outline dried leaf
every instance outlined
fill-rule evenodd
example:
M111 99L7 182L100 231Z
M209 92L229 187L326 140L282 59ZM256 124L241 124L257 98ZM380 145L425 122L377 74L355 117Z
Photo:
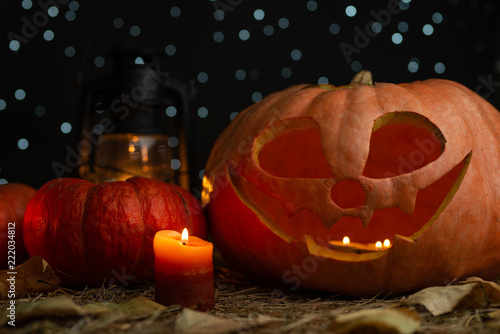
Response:
M250 320L249 323L252 326L261 326L279 322L283 322L287 320L284 319L279 317L269 316L271 315L258 314L258 315Z
M12 333L20 334L46 333L65 333L67 332L65 327L52 321L44 319L45 320L36 321L29 323L22 327L16 326L17 329L14 331ZM11 333L11 332L10 331L7 333Z
M68 318L76 322L79 318L86 317L82 325L90 331L105 327L113 323L131 321L147 318L154 315L158 315L167 308L143 296L140 296L125 302L119 304L113 303L94 303L83 306L78 306L72 299L67 296L62 296L41 300L35 302L16 305L15 316L16 323L38 322L48 317L61 319ZM9 319L7 310L6 309L0 319L0 326L5 325Z
M111 309L120 311L135 319L143 319L162 312L167 309L167 307L152 300L144 296L140 296L131 300L119 304L111 303L105 303L106 306Z
M79 332L88 333L93 333L101 329L105 330L111 326L118 323L126 323L129 319L124 313L120 312L111 312L105 316L94 318L90 321L87 319L82 319L82 324Z
M499 310L495 310L486 314L487 317L491 319L496 319L500 320L500 308Z
M41 319L47 317L55 317L59 318L70 317L77 317L86 315L90 312L77 305L67 296L62 296L54 298L41 300L35 302L16 305L15 314L15 319L16 323L24 323L32 321L36 319ZM3 316L0 321L0 325L3 325L7 322L8 316ZM8 310L5 310L6 315Z
M82 306L85 310L85 311L90 313L96 316L97 317L105 316L114 311L109 305L109 303L89 303L91 304L86 304Z
M35 256L11 270L6 270L0 271L0 299L11 299L21 297L28 293L37 292L43 292L54 291L58 287L60 280L46 261L39 256Z
M320 316L316 314L306 314L305 316L300 319L285 326L280 329L281 331L286 332L284 331L289 331L293 329L301 326L309 322L317 320Z
M407 303L412 304L420 304L426 307L430 313L436 316L444 314L460 308L482 308L486 307L491 303L500 302L500 286L493 282L484 281L477 278L473 278L464 282L460 285L441 287L432 287L424 289L408 297Z
M406 334L413 333L421 328L421 321L417 313L407 309L368 309L337 316L331 324L329 329L336 333L397 333Z
M176 321L175 329L184 332L182 333L199 334L218 334L229 333L246 327L246 324L238 321L222 318L203 312L193 310L188 308L184 308L179 315Z

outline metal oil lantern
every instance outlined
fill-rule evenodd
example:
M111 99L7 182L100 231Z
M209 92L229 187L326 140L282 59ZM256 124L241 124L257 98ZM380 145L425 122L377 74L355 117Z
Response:
M95 183L113 180L123 180L132 176L143 176L157 179L176 184L188 190L195 184L189 172L193 159L189 105L189 101L193 94L193 89L188 84L160 70L160 61L162 53L156 50L133 47L119 47L112 51L113 65L109 73L96 78L85 86L83 94L82 129L81 146L86 149L79 150L82 159L78 170L81 177Z

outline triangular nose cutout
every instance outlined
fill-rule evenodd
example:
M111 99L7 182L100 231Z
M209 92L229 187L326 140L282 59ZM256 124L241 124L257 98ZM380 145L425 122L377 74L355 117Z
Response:
M363 188L359 182L351 179L347 179L335 184L332 188L331 193L331 197L335 204L344 209L349 208L355 208L361 206L365 204L365 193Z

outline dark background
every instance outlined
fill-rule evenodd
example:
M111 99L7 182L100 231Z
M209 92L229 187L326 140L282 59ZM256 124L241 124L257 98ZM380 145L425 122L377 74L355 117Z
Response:
M168 46L175 46L175 52L162 58L162 68L178 79L195 83L196 93L191 105L195 162L191 169L197 176L202 171L215 139L236 114L263 96L297 83L328 82L335 85L347 84L358 69L371 69L377 82L405 82L435 77L455 80L476 91L495 104L500 58L498 58L500 9L497 0L401 1L401 12L389 15L380 32L364 40L356 32L371 28L369 22L377 20L372 15L388 8L387 1L261 1L243 0L195 1L60 1L58 12L21 43L18 49L10 41L15 35L22 36L23 25L58 1L7 1L0 3L0 136L0 182L22 182L38 187L57 176L51 166L54 161L65 163L67 145L76 145L81 132L78 128L79 95L86 82L110 70L111 62L108 53L117 44L132 43L165 51ZM340 47L347 44L357 48L348 62ZM355 6L357 11L354 17L346 16L346 7ZM69 133L62 133L60 125L67 122L73 126ZM400 33L404 40L399 44L392 43L394 33ZM422 28L427 24L433 25L433 34L425 35ZM239 38L240 30L247 30L251 36L246 40ZM205 118L199 117L198 109L205 107L209 111ZM260 8L265 14L262 19L255 19L254 12ZM19 149L18 144L22 138L28 141L27 149ZM19 100L14 94L21 88L27 96ZM97 57L104 57L104 65L100 67L94 64ZM74 56L65 55L69 46L75 49ZM140 34L134 37L130 31L140 27ZM300 59L293 59L294 50L300 50ZM51 32L55 35L51 41L44 38ZM245 74L243 78L237 79L236 72ZM203 72L209 77L204 83Z

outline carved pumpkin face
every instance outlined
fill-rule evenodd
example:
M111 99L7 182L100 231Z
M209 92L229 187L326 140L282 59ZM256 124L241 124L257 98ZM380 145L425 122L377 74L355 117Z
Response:
M454 279L469 275L500 276L500 253L491 254L491 250L500 247L499 199L500 179L500 113L486 102L458 83L442 80L427 81L398 85L384 83L335 87L329 85L297 86L271 95L242 112L226 129L215 144L205 170L205 195L214 240L226 257L245 271L284 282L292 288L303 287L357 295L367 295L382 292L403 292L431 285L448 283ZM345 235L357 244L368 245L388 239L391 245L362 251L338 245Z

